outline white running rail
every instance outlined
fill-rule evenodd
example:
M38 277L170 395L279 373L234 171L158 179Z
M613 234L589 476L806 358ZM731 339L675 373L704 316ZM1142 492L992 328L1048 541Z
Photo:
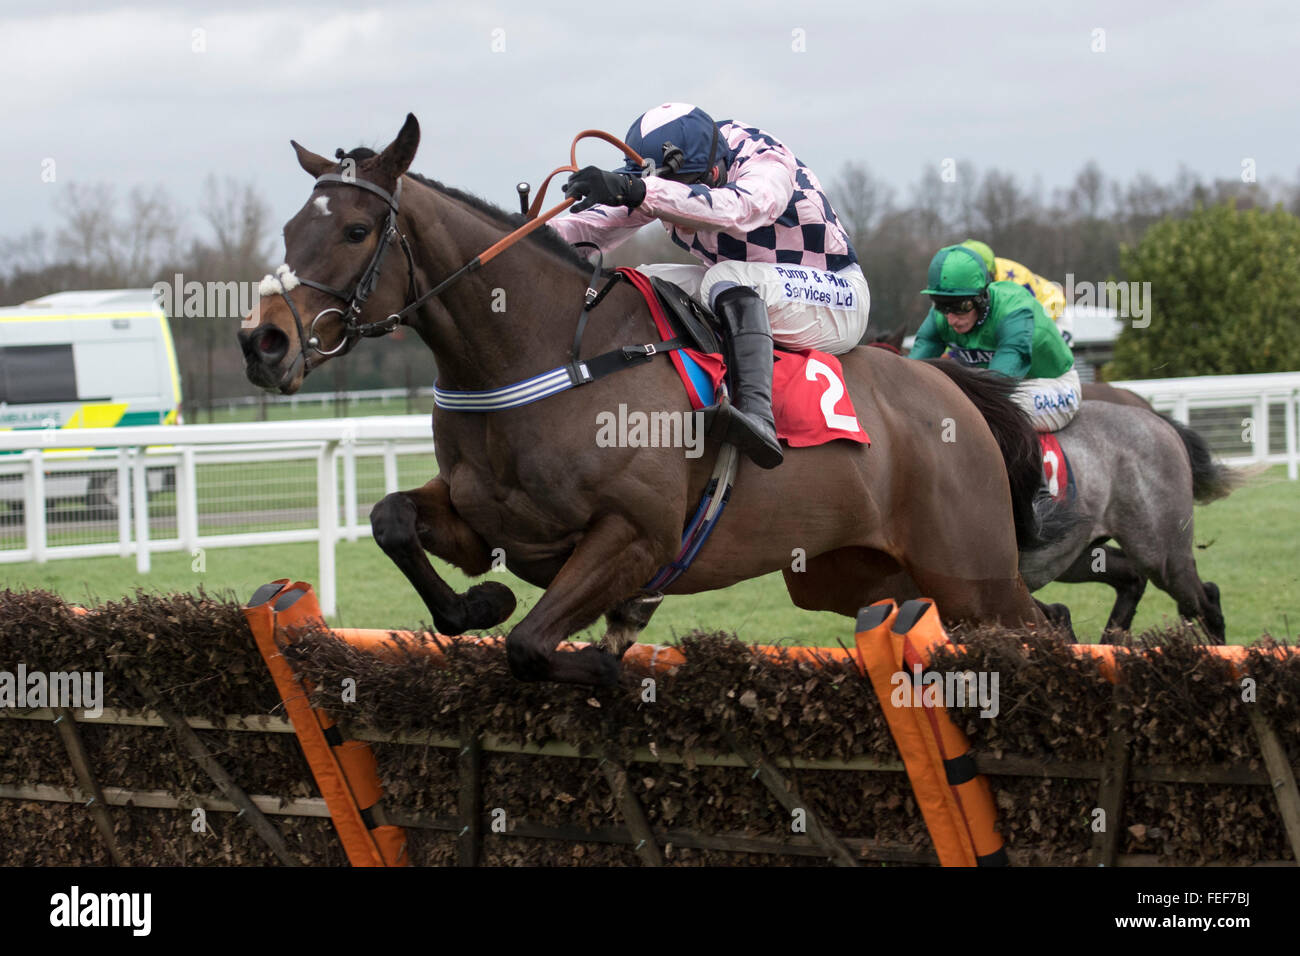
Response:
M1300 464L1297 437L1297 414L1300 407L1300 371L1223 376L1201 376L1164 379L1117 381L1108 384L1134 391L1147 399L1159 410L1205 434L1215 452L1228 464L1285 463L1289 480L1297 480Z
M135 556L137 571L148 573L154 551L186 551L200 558L201 549L315 541L319 547L318 591L325 614L334 615L337 607L335 544L341 537L353 541L370 530L358 521L358 463L364 465L370 478L365 491L371 501L399 489L398 476L401 456L422 455L407 486L420 485L434 476L433 445L428 415L209 425L155 426L90 429L46 429L0 432L0 494L8 503L7 523L0 523L0 564L112 555ZM83 496L70 511L56 511L56 501L69 491ZM230 533L220 533L221 526L251 525ZM289 525L260 531L257 524ZM95 503L85 497L99 488Z

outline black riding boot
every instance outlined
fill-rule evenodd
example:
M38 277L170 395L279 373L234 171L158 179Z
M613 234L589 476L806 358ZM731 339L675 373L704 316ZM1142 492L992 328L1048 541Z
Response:
M734 363L732 373L735 394L731 403L720 403L705 410L708 435L734 444L762 468L771 469L782 463L783 452L776 434L772 409L773 344L766 304L753 289L737 287L721 293L715 301L715 309L726 328Z

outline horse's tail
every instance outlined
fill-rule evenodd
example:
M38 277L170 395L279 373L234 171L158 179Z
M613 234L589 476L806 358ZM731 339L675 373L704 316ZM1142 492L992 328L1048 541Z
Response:
M1066 504L1056 502L1049 496L1039 494L1043 481L1041 447L1036 432L1028 418L1010 397L1017 383L1004 375L965 367L952 360L925 360L928 364L948 377L979 410L997 441L1003 457L1010 484L1015 532L1019 551L1031 551L1060 540L1082 517Z
M1227 496L1249 477L1249 470L1232 469L1215 459L1205 439L1197 432L1167 415L1161 413L1160 417L1173 427L1180 437L1188 456L1192 471L1194 500L1199 503L1208 503Z

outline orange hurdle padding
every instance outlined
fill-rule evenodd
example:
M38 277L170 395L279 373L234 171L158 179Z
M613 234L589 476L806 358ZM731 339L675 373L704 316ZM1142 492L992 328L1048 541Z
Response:
M243 611L282 700L350 862L355 866L407 865L404 831L393 826L376 827L369 811L382 796L376 764L368 744L343 740L331 717L309 705L309 690L295 675L275 644L275 634L314 621L324 621L310 584L282 579L259 588Z
M1098 658L1100 674L1112 683L1117 682L1121 656L1131 654L1133 649L1116 645L1096 644L1077 644L1071 646L1072 653L1080 657L1090 656ZM1229 662L1234 677L1244 676L1244 666L1250 649L1243 645L1204 645L1200 648L1208 654L1222 658ZM1274 656L1281 657L1288 653L1295 653L1297 649L1280 647L1273 650ZM1156 646L1155 651L1159 652L1160 648Z
M965 830L965 839L973 849L976 866L1007 866L1008 862L1003 841L996 824L996 806L987 778L977 773L969 742L965 735L953 722L945 707L952 701L945 701L936 706L930 700L930 694L921 692L921 707L912 709L918 721L930 734L939 762L935 768L950 787ZM901 637L901 661L910 685L915 675L927 669L935 648L951 644L932 600L907 601L900 609L891 628L892 637Z
M914 793L941 863L945 866L976 866L976 854L955 796L945 777L935 741L919 708L893 706L897 676L902 670L902 636L892 632L900 610L890 599L862 608L857 619L855 641L864 669L872 684L905 766ZM910 693L911 686L908 682L903 688Z
M468 642L493 645L505 642L502 636L480 637L471 635L453 636L412 631L365 628L329 628L334 635L360 649L378 653L399 653L394 637L415 641L432 638L437 642ZM622 659L625 665L639 672L650 674L672 670L685 663L685 656L678 648L667 645L638 644L631 645ZM794 661L849 660L860 666L858 654L836 647L752 645L753 652L774 656L784 653ZM1113 645L1078 644L1069 646L1078 657L1090 656L1100 658L1100 669L1103 676L1114 682L1116 674L1116 653L1129 653L1129 649ZM1248 648L1238 645L1204 645L1204 651L1229 660L1237 673L1246 659ZM434 656L442 656L438 643L424 644L422 650ZM560 645L560 650L574 650L587 646L585 642L567 642ZM1296 650L1279 648L1279 653Z
M383 794L376 761L369 743L343 740L333 720L325 710L308 707L309 715L316 720L329 747L330 762L321 765L327 775L341 780L348 804L341 807L349 834L345 847L355 865L408 866L405 850L405 832L399 828L387 826L382 842L376 834L377 827L371 811ZM324 626L324 618L311 585L298 581L275 601L275 633L285 641L292 630L314 626ZM305 696L311 689L305 682L299 682Z

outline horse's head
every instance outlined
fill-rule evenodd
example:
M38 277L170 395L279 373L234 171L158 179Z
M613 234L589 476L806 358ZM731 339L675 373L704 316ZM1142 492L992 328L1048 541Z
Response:
M418 122L411 114L392 143L378 154L357 150L358 156L329 160L291 141L301 167L317 181L308 201L284 227L285 264L261 282L259 307L247 320L238 338L245 357L247 377L253 384L289 395L297 391L310 370L351 349L361 336L391 330L397 321L388 319L402 310L410 280L410 251L396 226L401 180L415 155L420 139Z

